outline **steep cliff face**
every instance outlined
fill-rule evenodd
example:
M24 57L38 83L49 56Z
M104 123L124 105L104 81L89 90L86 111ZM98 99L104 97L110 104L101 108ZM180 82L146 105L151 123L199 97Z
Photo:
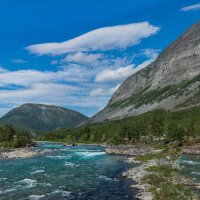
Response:
M198 105L200 102L199 95L200 97L200 21L194 25L162 52L156 60L144 69L143 69L129 77L119 88L114 94L106 107L100 112L95 115L91 120L93 122L98 122L110 119L117 119L129 116L137 115L156 109L161 108L167 110L172 110L184 108L190 106Z

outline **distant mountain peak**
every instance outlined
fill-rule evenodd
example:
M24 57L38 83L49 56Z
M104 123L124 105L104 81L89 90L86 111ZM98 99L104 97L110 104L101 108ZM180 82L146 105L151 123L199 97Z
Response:
M76 126L82 123L88 119L86 116L76 111L75 111L61 107L52 105L38 104L30 103L26 103L12 110L5 115L0 119L0 124L11 124L15 127L18 128L22 128L34 131L44 131L53 130L59 128L68 128Z

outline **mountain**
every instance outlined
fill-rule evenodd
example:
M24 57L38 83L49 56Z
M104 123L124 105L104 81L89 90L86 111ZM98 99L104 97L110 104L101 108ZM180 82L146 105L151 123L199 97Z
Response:
M72 110L56 106L45 105L39 104L25 104L21 106L12 110L0 119L0 124L12 124L14 127L27 129L33 131L44 131L53 130L59 128L68 128L76 126L82 123L88 119L89 118L80 113Z
M162 52L156 60L147 67L132 75L126 80L124 82L114 94L107 106L93 117L92 116L91 122L101 122L107 120L121 119L125 117L138 115L157 109L162 109L172 111L188 108L188 107L200 105L200 21L194 25Z

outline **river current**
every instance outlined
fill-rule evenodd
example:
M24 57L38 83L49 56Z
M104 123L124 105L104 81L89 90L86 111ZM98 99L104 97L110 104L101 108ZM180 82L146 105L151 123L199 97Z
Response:
M63 199L72 200L133 200L134 193L129 187L131 183L121 177L121 173L130 167L130 164L125 163L122 156L117 156L107 155L104 148L97 146L81 146L69 147L56 143L39 143L37 150L43 153L39 157L24 159L0 160L0 200L65 200ZM185 156L180 157L180 163L185 175L191 178L195 181L200 182L200 156Z
M0 160L0 200L36 200L40 199L49 200L61 200L65 199L88 200L129 200L133 198L132 192L129 188L129 182L121 178L121 172L127 169L129 165L122 161L123 157L107 155L104 148L96 146L88 146L66 147L60 144L52 143L39 143L38 150L46 153L38 157L26 159L4 160Z

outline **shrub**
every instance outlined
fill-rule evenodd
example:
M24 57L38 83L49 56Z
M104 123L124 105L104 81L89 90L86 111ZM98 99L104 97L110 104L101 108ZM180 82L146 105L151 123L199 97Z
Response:
M27 131L21 130L16 131L12 126L8 125L3 125L5 126L0 127L0 146L4 147L5 148L12 147L16 148L24 146L29 143L31 142L29 134Z

